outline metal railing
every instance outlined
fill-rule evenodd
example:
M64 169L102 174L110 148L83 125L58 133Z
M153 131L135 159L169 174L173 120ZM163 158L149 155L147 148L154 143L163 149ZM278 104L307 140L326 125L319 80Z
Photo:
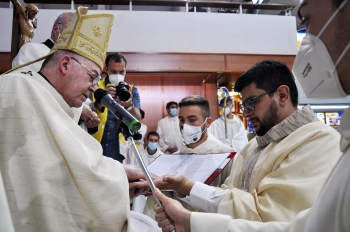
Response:
M216 8L224 8L237 9L237 12L241 14L246 10L278 10L285 13L285 15L291 15L291 12L296 5L282 4L253 4L240 2L222 1L216 1L214 0L210 1L182 0L59 0L55 1L49 0L24 0L24 2L29 3L34 3L57 4L76 4L83 5L81 4L98 5L123 5L121 6L129 5L129 10L132 11L132 6L164 6L181 7L185 7L187 13L189 11L189 7L193 7L195 12L197 7Z

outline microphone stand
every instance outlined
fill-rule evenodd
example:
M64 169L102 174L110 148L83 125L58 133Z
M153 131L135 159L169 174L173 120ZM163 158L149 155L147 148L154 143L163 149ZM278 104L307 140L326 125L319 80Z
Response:
M127 126L123 123L122 122L122 117L119 113L119 115L114 115L118 118L117 119L115 127L118 131L122 133L125 139L126 140L130 142L133 152L134 150L135 155L144 175L145 175L146 179L150 185L150 188L152 192L152 194L158 206L163 206L162 202L155 196L154 191L156 187L152 179L144 162L138 150L134 141L134 137L138 140L137 136L139 136L139 134L131 132ZM176 230L175 229L170 232L176 232Z
M134 153L141 168L144 175L145 175L146 179L150 185L150 188L157 204L159 206L163 206L160 200L155 196L154 191L156 187L150 175L142 158L138 150L134 141L135 134L136 136L138 135L130 131L127 126L123 123L121 123L121 117L118 121L120 120L120 122L117 122L119 126L119 130L123 135L125 139L126 140L130 142L132 149Z

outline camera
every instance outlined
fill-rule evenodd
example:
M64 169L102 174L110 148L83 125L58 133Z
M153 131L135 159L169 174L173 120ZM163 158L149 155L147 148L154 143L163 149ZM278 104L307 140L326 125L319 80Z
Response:
M121 82L123 81L119 82L117 86L114 88L116 88L116 92L118 97L121 101L125 101L124 102L129 100L131 96L130 91L129 93L130 87L130 85L125 82Z

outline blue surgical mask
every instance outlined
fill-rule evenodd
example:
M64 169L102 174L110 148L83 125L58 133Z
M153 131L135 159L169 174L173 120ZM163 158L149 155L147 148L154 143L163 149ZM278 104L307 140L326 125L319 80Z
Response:
M176 116L177 114L177 108L171 108L170 113L171 116Z
M154 150L157 149L158 145L158 143L150 142L148 142L148 146L150 150Z

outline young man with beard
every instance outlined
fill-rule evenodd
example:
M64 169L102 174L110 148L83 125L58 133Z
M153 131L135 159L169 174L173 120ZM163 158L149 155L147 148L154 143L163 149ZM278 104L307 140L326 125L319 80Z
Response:
M307 23L307 34L301 46L293 67L293 72L298 79L307 97L337 98L349 96L350 92L350 83L349 79L350 67L350 31L348 26L350 22L350 0L302 0L300 6L298 15L302 21ZM342 115L340 150L344 153L325 184L315 203L311 208L301 212L291 223L279 222L262 223L243 220L233 220L228 216L216 214L189 213L170 199L167 199L156 190L156 194L165 206L165 210L170 216L178 230L185 231L204 231L208 230L222 232L247 232L318 232L322 231L345 232L350 231L350 193L350 171L349 167L350 159L350 112L348 108ZM157 208L159 213L157 217L165 232L173 226L164 226L168 223L162 213L163 208ZM306 76L304 70L308 70Z
M253 139L244 147L233 166L230 176L220 190L197 182L193 182L180 175L168 176L163 177L164 184L158 184L162 188L170 188L184 195L189 195L191 204L196 208L202 211L229 215L230 217L264 222L273 221L292 221L299 212L312 206L329 174L341 155L338 145L340 138L339 133L332 128L319 121L310 107L306 106L301 110L297 110L298 100L298 94L293 75L285 64L275 61L262 61L253 66L238 79L235 85L235 91L241 92L243 113L245 117L250 117L258 137ZM212 227L205 223L208 216L204 214L195 214L191 216L191 223L201 222L200 231L212 231ZM181 212L188 217L186 212ZM157 216L158 222L161 217Z

